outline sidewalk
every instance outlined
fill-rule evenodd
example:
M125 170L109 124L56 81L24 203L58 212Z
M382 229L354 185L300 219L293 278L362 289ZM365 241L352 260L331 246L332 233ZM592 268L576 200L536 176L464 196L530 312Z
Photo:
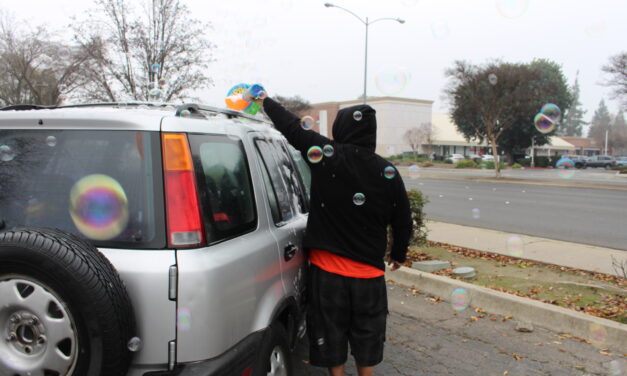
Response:
M445 243L466 248L518 257L535 261L608 274L618 275L612 267L612 257L620 262L627 257L627 251L623 251L600 247L554 240L510 233L493 230L429 221L427 225L428 231L428 240ZM522 242L522 248L515 243L521 244L513 237L518 237ZM514 251L511 246L517 247Z

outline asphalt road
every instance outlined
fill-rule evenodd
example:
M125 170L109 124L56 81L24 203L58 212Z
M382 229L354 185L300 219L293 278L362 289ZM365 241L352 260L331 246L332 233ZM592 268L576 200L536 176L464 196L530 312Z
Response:
M375 370L375 375L398 376L504 376L530 376L549 375L556 376L625 375L627 363L624 356L614 350L602 354L600 348L573 338L567 338L549 330L536 327L530 334L515 331L516 324L515 319L503 321L501 316L484 314L483 319L472 307L458 313L445 301L435 302L424 294L413 295L405 286L388 283L389 311L384 360ZM307 358L307 348L303 344L296 355L296 375L315 376L327 375L324 369L311 366L304 363ZM357 375L352 358L347 363L346 375Z
M509 183L496 183L459 180L430 179L422 177L412 179L406 176L405 181L407 189L418 189L428 197L429 201L424 210L428 219L443 222L478 227L565 241L599 246L623 250L627 250L627 192L616 190L560 187Z

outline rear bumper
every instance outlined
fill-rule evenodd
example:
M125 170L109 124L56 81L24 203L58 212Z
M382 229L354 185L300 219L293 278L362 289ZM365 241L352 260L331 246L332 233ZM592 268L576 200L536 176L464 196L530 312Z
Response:
M264 336L268 329L264 329L250 335L220 356L212 359L197 362L177 364L173 371L156 371L144 373L145 376L229 376L252 375L252 369L254 364ZM250 370L250 373L244 373Z

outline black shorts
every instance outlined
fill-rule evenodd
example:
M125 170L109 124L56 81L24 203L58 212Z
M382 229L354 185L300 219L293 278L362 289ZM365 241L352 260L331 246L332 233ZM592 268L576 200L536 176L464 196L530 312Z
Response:
M365 279L346 277L325 271L311 264L309 275L307 325L310 348L310 363L315 366L332 367L346 363L348 342L357 365L362 367L373 366L382 361L386 330L387 308L387 291L384 277Z

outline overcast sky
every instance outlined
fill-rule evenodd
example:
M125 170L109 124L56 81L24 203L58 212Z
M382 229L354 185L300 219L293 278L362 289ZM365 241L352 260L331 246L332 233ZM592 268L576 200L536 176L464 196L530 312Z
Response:
M561 64L570 85L578 70L581 90L581 101L587 111L585 117L589 120L601 99L605 98L610 110L615 114L620 103L609 99L609 89L598 84L604 79L600 69L611 56L627 49L627 0L576 1L570 0L333 0L335 4L351 10L363 18L399 17L407 21L404 25L389 20L370 25L368 65L368 96L390 95L435 101L434 112L446 112L447 108L441 97L445 83L444 71L457 58L479 64L495 58L511 62L528 62L535 58L547 58ZM310 0L181 0L190 7L192 17L211 22L213 27L207 34L217 47L214 51L215 60L208 73L215 81L215 87L199 94L205 103L222 106L226 91L238 82L261 82L271 94L299 95L312 102L355 100L363 91L365 25L341 9L324 7L324 1ZM45 23L53 29L61 29L69 23L71 15L79 15L94 3L84 0L0 0L0 7L34 25Z

